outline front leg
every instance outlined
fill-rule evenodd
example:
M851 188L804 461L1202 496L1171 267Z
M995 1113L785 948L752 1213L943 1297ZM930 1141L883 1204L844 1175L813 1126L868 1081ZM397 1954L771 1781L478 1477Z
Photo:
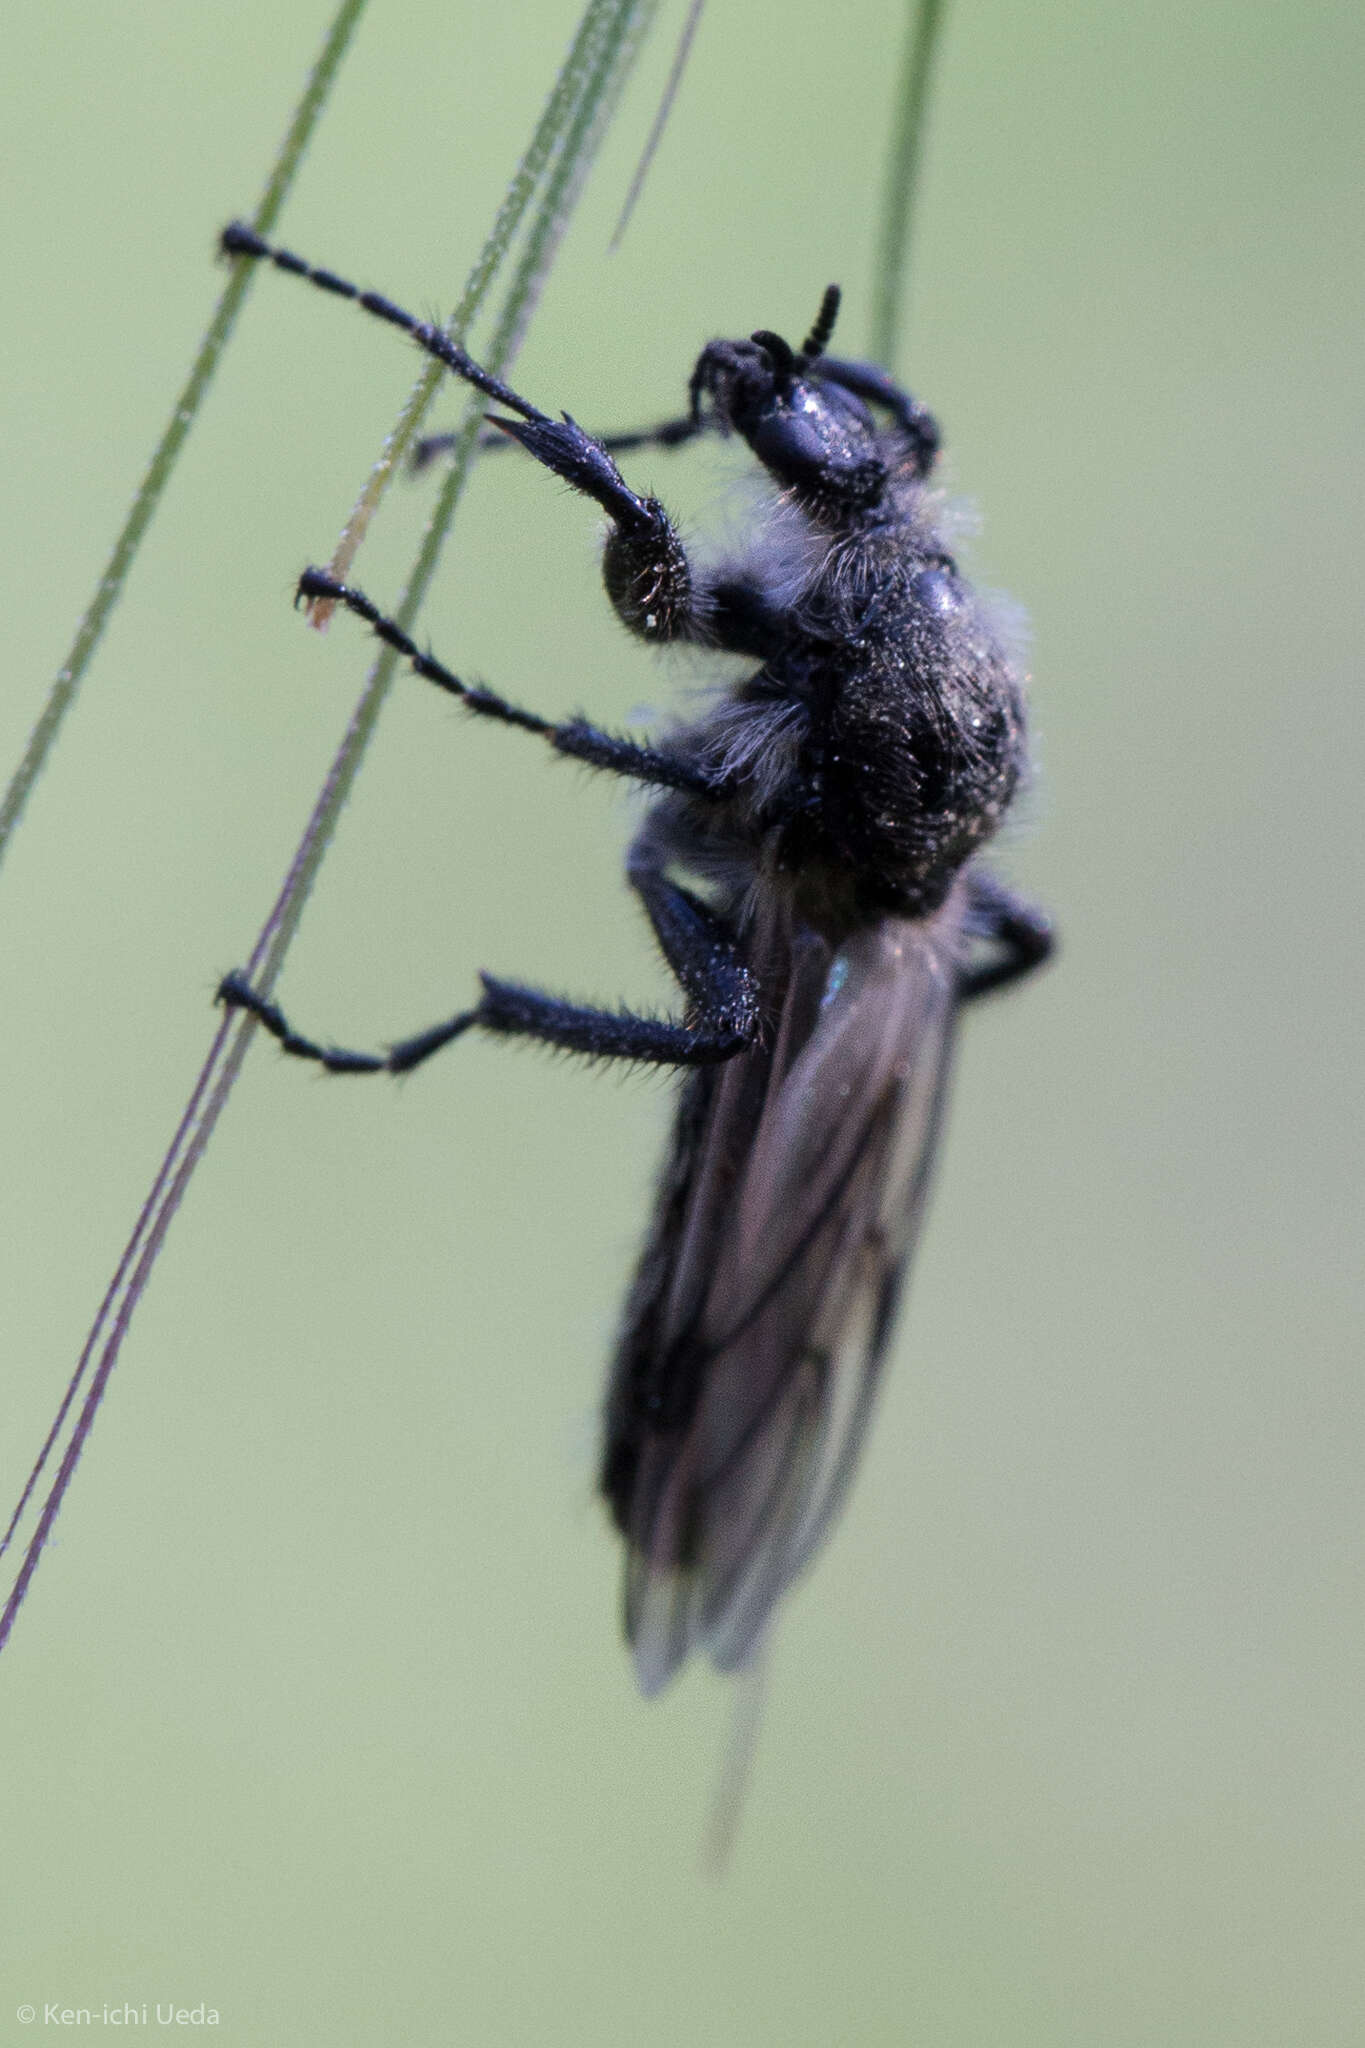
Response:
M610 599L623 624L649 641L709 639L709 603L699 602L689 561L679 533L658 498L639 496L629 488L609 450L566 415L560 420L493 419L494 423L554 473L602 506L613 522L603 555L603 578Z
M689 641L765 660L781 647L791 627L788 615L756 577L739 569L696 578L677 528L659 498L639 496L625 483L607 441L590 435L568 416L509 419L490 415L491 423L573 487L600 504L612 520L603 555L603 580L614 610L628 629L651 642ZM619 437L614 445L629 445L634 439L678 442L703 429L683 419L656 431L655 436Z
M614 455L651 448L672 449L691 441L707 430L707 422L690 413L661 422L650 428L595 435L598 445ZM420 439L413 448L409 467L418 474L440 457L454 452L461 438L456 432L445 432ZM479 436L478 446L483 453L493 452L510 444L497 432L485 432Z
M941 440L938 424L931 412L906 392L878 365L823 357L820 364L819 376L890 412L909 448L915 472L919 477L928 477L934 468Z
M693 639L714 642L714 604L706 593L697 594L682 541L659 500L631 492L607 448L566 415L553 419L472 358L460 343L429 322L421 321L382 294L361 289L351 281L264 240L249 225L237 221L222 232L221 250L235 259L263 261L409 335L420 348L456 376L507 409L517 417L490 416L492 425L516 440L548 468L601 505L614 522L603 567L608 593L625 625L649 640ZM695 404L686 421L669 422L643 438L663 444L684 440L703 429Z

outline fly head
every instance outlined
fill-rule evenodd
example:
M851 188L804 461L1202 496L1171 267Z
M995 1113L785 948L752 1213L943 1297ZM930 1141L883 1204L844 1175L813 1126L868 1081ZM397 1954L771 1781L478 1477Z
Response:
M689 385L693 419L700 424L705 399L721 432L738 432L776 481L813 506L858 509L874 505L882 495L888 475L872 413L860 396L820 373L818 364L833 327L839 303L839 287L830 285L825 292L817 319L799 352L772 331L759 330L746 339L711 341L699 357Z

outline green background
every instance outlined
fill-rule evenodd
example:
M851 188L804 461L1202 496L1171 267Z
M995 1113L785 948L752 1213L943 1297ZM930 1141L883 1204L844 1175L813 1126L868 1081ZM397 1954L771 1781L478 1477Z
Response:
M729 1881L703 1879L697 1849L726 1721L726 1689L702 1671L643 1706L616 1635L617 1555L591 1492L599 1381L668 1110L665 1086L474 1042L401 1087L327 1085L257 1046L143 1305L82 1471L0 1674L5 1786L0 2042L36 2040L18 2004L209 2003L234 2042L1165 2048L1365 2039L1362 1923L1360 1185L1361 14L1357 5L982 5L951 15L938 77L902 372L945 421L952 484L985 514L975 567L1029 609L1040 773L1004 857L1064 933L1057 969L969 1025L936 1200L879 1421L847 1520L785 1612L750 1805ZM320 642L288 606L298 567L325 555L414 371L394 337L280 279L262 277L73 721L0 876L3 1493L16 1493L208 1043L215 978L249 951L357 689L369 649L345 620ZM18 5L7 10L3 95L3 764L18 756L219 290L214 232L251 204L325 24L325 6ZM865 342L876 199L902 21L890 0L823 9L711 0L674 119L622 253L604 246L668 62L676 9L645 56L518 363L523 389L605 427L670 411L707 336L804 327L829 277L849 289L842 347ZM459 1006L481 963L605 998L666 995L618 870L629 811L618 794L412 685L398 688L282 983L303 1025L368 1044ZM280 230L292 244L428 311L452 301L577 18L573 0L499 8L374 1ZM596 585L594 518L511 458L476 479L422 627L448 658L551 714L581 705L617 723L687 686L614 627ZM737 515L715 450L633 464L697 525ZM429 498L396 489L359 565L377 598L396 593Z

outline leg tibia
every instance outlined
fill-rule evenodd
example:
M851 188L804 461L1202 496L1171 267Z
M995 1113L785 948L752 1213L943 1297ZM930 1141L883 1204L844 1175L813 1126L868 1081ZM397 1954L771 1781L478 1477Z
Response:
M1044 964L1055 949L1055 933L1045 912L1016 895L988 871L978 869L970 876L971 896L970 930L973 935L995 948L994 956L964 969L959 996L965 1002L999 989Z

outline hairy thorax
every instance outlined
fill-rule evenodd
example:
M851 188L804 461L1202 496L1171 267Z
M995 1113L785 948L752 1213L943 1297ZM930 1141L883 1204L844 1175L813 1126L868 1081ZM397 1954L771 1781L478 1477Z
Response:
M925 512L901 502L894 517L807 541L802 588L784 590L771 615L781 626L763 666L722 699L689 735L702 758L742 772L741 795L720 815L694 818L703 865L725 860L725 848L792 882L807 918L819 927L848 926L885 913L924 916L942 904L960 867L995 832L1023 770L1026 743L1022 688L984 606L960 574ZM763 589L762 554L745 565L751 588Z

